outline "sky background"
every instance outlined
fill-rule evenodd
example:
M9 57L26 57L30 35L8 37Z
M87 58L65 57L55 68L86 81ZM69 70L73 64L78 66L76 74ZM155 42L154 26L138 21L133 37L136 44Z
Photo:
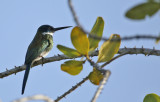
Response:
M15 66L21 66L24 62L25 56L28 46L34 37L38 27L44 24L48 24L55 27L66 26L75 26L70 10L68 6L67 0L1 0L0 3L0 43L1 47L0 54L0 72L6 71L6 68L11 69ZM142 102L145 95L151 93L155 93L160 95L160 76L159 72L160 72L159 64L160 57L156 56L132 55L127 55L122 57L105 67L105 69L109 69L112 73L102 93L96 102ZM130 20L124 16L126 11L130 8L137 4L145 2L145 0L73 0L73 4L77 13L79 19L82 25L89 31L90 31L97 17L100 16L104 18L105 24L103 36L108 38L112 33L117 33L121 35L121 37L126 36L131 36L137 34L147 34L158 35L160 31L160 12L151 18L147 18L144 20ZM92 71L92 68L87 62L84 66L83 70L80 74L76 76L72 76L60 70L60 66L65 60L62 61L49 63L44 65L43 68L41 65L34 67L36 68L31 69L26 88L24 95L21 95L22 79L23 81L24 71L20 72L15 75L11 75L0 80L0 100L3 102L12 102L13 100L28 96L39 94L43 94L48 96L54 99L61 95L85 77ZM87 81L80 87L59 102L89 102L92 98L98 86L96 86ZM54 46L47 58L58 54L62 54L56 47L57 43L63 45L73 48L73 45L71 44L70 35L72 28L59 31L54 34ZM156 45L154 40L133 40L129 41L122 41L121 48L124 48L124 46L132 48L136 46L138 48L142 46L142 44L144 48L153 48L153 45L156 49L160 49L160 44ZM99 46L100 45L104 42L100 42Z

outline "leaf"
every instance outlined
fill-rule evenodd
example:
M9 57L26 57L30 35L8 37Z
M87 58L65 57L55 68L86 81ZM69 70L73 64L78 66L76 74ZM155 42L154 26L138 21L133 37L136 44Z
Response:
M158 44L160 41L160 39L156 39L155 43ZM160 33L159 36L157 37L160 37Z
M70 60L65 62L63 63L65 64L61 64L61 70L68 73L68 74L73 75L78 75L81 71L83 68L83 61Z
M149 94L147 94L144 99L143 102L160 102L160 97L157 95L153 93Z
M110 60L114 57L115 53L116 55L118 51L120 46L121 41L117 39L120 39L120 35L116 34L112 34L109 39L110 40L105 41L102 45L99 51L98 60L97 62L105 62Z
M155 43L158 44L160 41L160 39L156 39Z
M95 68L93 68L93 73L92 71L89 75L89 78L90 82L96 85L99 85L101 80L103 79L103 75L100 71Z
M92 38L91 35L96 36L101 38L103 33L104 25L104 21L102 17L98 17L90 33L89 38L88 36L90 46L89 50L92 51L93 51L97 48L100 41L100 40Z
M67 56L70 57L77 57L82 55L77 51L74 49L69 48L62 45L57 45L57 48Z
M74 27L71 33L71 39L72 43L77 50L77 51L83 55L88 55L89 49L89 42L86 34L78 27Z
M149 16L153 16L160 8L160 3L154 2L149 2L141 4L140 4L134 7L127 11L126 16L127 17L131 19L143 19L148 15Z

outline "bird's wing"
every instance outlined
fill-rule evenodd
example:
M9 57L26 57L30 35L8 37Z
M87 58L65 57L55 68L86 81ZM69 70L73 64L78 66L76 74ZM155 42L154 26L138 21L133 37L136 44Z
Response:
M40 55L49 45L49 40L43 40L39 41L35 42L37 41L33 42L31 42L30 46L29 46L27 51L25 60L25 64L30 63L35 59L40 56Z

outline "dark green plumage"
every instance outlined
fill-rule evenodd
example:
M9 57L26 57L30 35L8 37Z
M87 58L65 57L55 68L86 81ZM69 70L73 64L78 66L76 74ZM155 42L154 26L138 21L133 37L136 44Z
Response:
M26 70L24 76L22 88L22 94L24 93L26 84L28 77L30 69L32 65L36 60L40 60L41 58L46 56L53 47L53 33L56 31L70 27L72 26L63 27L55 28L51 27L53 26L47 25L43 25L39 27L36 34L34 38L30 44L27 51L25 59Z
M36 60L36 58L42 57L44 56L41 56L42 51L43 53L46 52L46 53L50 51L52 49L53 45L53 37L50 35L46 35L48 34L44 35L36 34L35 38L33 40L29 46L27 52L25 60L25 64L27 64L33 61L34 60Z

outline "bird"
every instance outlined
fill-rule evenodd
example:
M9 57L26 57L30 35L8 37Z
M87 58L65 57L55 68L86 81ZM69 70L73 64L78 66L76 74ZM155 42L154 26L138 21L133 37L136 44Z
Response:
M41 59L43 60L44 57L47 56L50 51L53 47L53 33L56 31L64 29L71 27L73 26L69 26L54 28L53 26L47 25L41 25L38 29L36 34L34 38L28 47L27 52L25 57L25 61L24 66L25 64L26 68L23 80L22 89L22 93L21 93L23 96L25 89L25 88L27 81L30 70L31 67L34 62Z

